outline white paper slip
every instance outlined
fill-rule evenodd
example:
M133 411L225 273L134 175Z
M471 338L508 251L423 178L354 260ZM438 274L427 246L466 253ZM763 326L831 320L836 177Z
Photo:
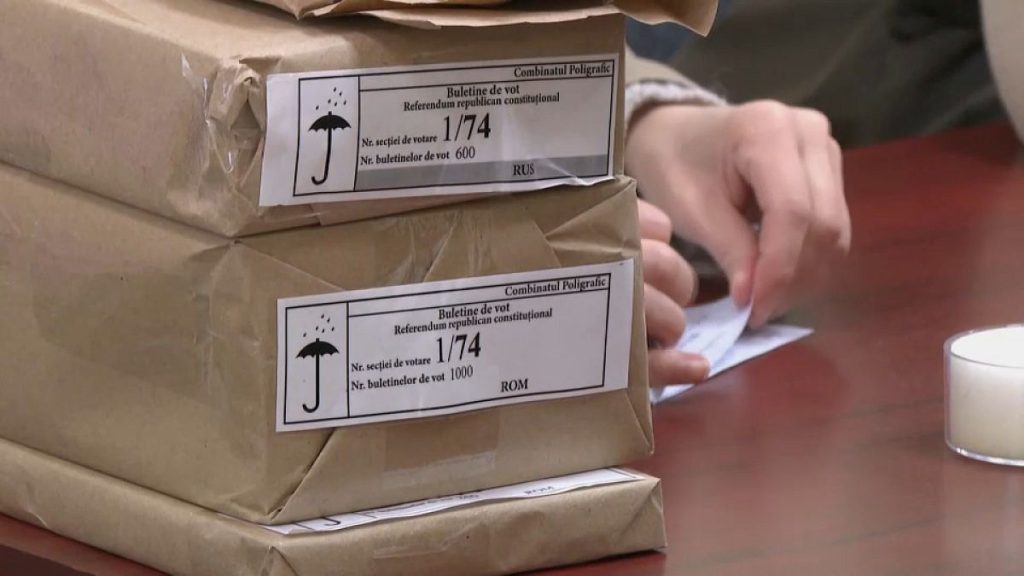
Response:
M708 358L711 363L710 378L742 363L812 334L813 330L808 328L778 324L767 325L757 330L742 330L749 317L749 309L740 310L731 305L731 312L722 299L713 303L699 313L701 321L695 324L690 325L691 311L699 307L687 309L688 326L687 331L693 330L701 333L691 337L691 341L712 342L716 344L705 347L716 355L714 359ZM650 392L651 401L655 404L677 396L693 387L689 384L653 388ZM740 319L742 319L741 334L737 337L733 337ZM683 350L684 338L677 347Z
M283 299L278 301L278 369L277 430L284 431L343 426L440 415L509 404L606 392L627 387L632 319L634 268L632 259L613 263Z
M749 319L752 307L748 305L740 310L731 299L727 297L705 304L686 308L686 328L682 339L677 343L676 348L682 351L703 355L713 367L727 352L743 332Z
M758 356L765 354L785 345L801 339L813 333L813 329L804 327L780 324L769 324L758 329L746 331L727 352L712 369L711 376L715 375Z
M421 516L472 504L502 500L533 498L554 495L585 488L641 480L642 476L617 468L610 468L565 476L439 498L354 513L319 518L301 522L279 525L261 525L267 529L285 535L336 531L380 521Z
M267 123L259 205L264 206L446 194L527 191L563 184L590 184L613 177L617 88L620 69L617 53L571 57L269 75L267 83Z

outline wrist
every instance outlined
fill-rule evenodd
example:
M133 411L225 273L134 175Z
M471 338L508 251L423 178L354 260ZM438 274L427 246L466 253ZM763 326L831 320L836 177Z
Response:
M628 133L641 117L652 109L665 105L680 104L700 106L722 106L728 104L723 98L714 93L695 84L657 80L642 80L628 85L625 91L625 122Z

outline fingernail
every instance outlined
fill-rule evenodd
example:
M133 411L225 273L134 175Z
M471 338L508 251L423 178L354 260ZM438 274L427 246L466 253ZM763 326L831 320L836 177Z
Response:
M749 304L751 294L747 284L747 279L744 273L739 273L734 278L730 290L730 294L735 303L741 307Z
M701 382L706 381L710 374L710 364L706 359L702 358L694 363L700 368L700 372L701 376L697 380L697 382Z

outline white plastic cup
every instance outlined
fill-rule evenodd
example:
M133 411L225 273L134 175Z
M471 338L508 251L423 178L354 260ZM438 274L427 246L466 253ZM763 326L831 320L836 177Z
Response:
M946 443L952 450L965 457L996 464L1024 466L1024 326L1019 324L980 329L955 335L945 342Z

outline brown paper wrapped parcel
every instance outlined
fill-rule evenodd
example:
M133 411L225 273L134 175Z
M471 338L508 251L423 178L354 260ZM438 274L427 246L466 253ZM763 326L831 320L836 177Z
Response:
M611 7L625 12L632 17L651 23L660 23L670 21L681 23L702 34L706 34L711 27L717 8L717 0L474 0L255 0L260 2L276 6L300 18L351 14L360 12L369 13L388 19L418 18L428 14L437 15L440 10L465 9L479 8L481 15L484 9L500 8L508 12L528 12L534 21L550 18L552 12L558 11L607 9Z
M5 3L0 24L0 52L3 56L0 113L0 161L228 237L316 224L349 221L454 201L483 192L507 192L562 183L587 184L621 174L623 16L611 9L551 12L538 24L527 13L498 11L461 17L448 10L444 24L431 31L363 16L297 24L289 14L250 3L201 0L15 0ZM270 79L281 78L278 96L268 105ZM404 17L405 24L431 25L431 17ZM372 75L351 72L370 68L387 68Z
M665 541L659 480L645 476L636 481L592 487L538 498L489 502L418 517L367 525L336 532L284 536L246 522L229 518L0 439L0 512L172 574L184 576L305 576L506 574L664 547Z
M624 261L639 255L634 183L626 178L588 187L505 196L349 224L310 227L231 240L210 234L5 166L0 166L0 314L4 319L0 350L0 437L232 516L263 523L278 523L509 484L634 461L652 452L640 269L627 282L634 300L623 304L627 320L609 330L623 342L621 389L576 397L521 403L434 417L292 432L277 432L278 299L360 289ZM299 403L314 404L312 378L294 392ZM541 335L558 329L559 321L530 323L530 334ZM486 341L478 371L503 350ZM336 355L317 359L316 399L321 398L319 364L335 361ZM560 368L592 374L596 366L568 365ZM314 358L291 358L311 373ZM600 332L578 340L601 347ZM460 343L450 341L443 352L450 359ZM472 342L461 342L465 355L473 353ZM368 339L363 345L377 351L377 341ZM599 370L592 385L605 385ZM586 315L604 315L604 305Z

